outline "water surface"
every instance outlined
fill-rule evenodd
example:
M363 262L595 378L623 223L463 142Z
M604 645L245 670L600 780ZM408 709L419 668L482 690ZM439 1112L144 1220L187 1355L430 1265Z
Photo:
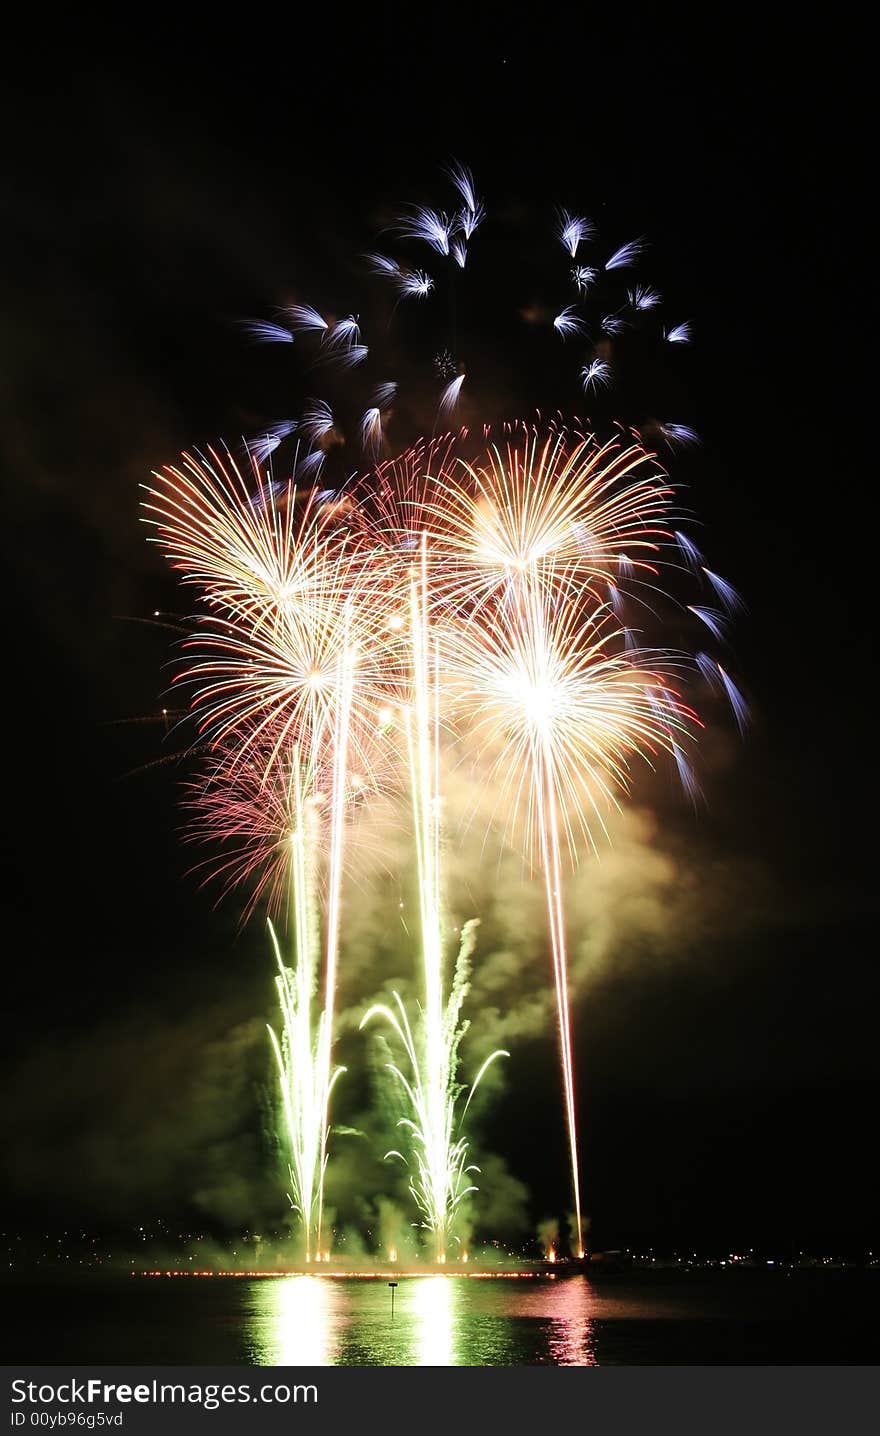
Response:
M295 1276L270 1279L99 1277L78 1280L14 1279L3 1285L5 1362L290 1365L395 1365L796 1364L805 1363L868 1364L877 1360L875 1309L880 1283L877 1272L745 1271L723 1273L694 1271L504 1279L429 1276L399 1279L393 1319L387 1281Z

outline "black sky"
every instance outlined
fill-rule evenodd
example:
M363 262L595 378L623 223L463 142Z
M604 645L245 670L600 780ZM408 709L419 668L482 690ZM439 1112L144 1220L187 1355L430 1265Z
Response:
M597 1232L602 1242L868 1244L877 1237L869 1152L878 1092L871 556L876 461L867 377L874 365L876 267L866 253L872 144L858 37L804 16L779 34L738 8L696 23L657 9L616 21L560 6L532 28L502 7L446 7L427 16L388 6L275 28L241 15L234 33L91 34L82 28L21 49L7 76L2 230L3 366L0 412L5 493L2 541L6 636L4 1067L10 1080L5 1150L14 1221L140 1218L142 1206L185 1211L195 1200L186 1136L172 1120L180 1090L208 1123L199 1163L229 1166L254 1134L224 1130L215 1099L197 1098L200 1054L264 1016L270 999L261 934L237 934L235 904L218 910L187 873L171 768L127 776L163 753L162 724L122 721L158 715L170 634L134 621L182 604L139 525L137 484L186 445L236 436L260 420L262 369L234 332L237 316L266 313L291 281L302 285L363 245L377 205L416 193L453 154L473 165L487 198L515 195L538 208L565 201L615 216L623 234L649 232L664 288L680 297L700 336L688 399L705 445L690 481L716 567L735 581L749 602L736 650L758 716L747 744L708 778L709 811L678 823L677 840L704 854L711 870L759 873L755 920L715 931L681 961L603 974L583 1015L581 1079ZM565 1206L561 1137L538 1170L536 1132L546 1124L556 1081L551 1043L525 1043L518 1079L499 1100L491 1144L533 1192L533 1217ZM160 1115L180 1151L156 1177ZM147 1144L120 1136L125 1125L150 1128Z

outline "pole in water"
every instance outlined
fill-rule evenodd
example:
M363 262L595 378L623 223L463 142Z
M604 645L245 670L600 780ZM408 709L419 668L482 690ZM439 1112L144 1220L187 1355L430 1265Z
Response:
M399 1284L395 1281L387 1283L391 1291L391 1318L394 1319L394 1298L395 1290Z

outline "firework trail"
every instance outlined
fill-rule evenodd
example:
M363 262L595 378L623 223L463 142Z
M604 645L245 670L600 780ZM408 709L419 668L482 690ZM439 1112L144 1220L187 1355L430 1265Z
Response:
M270 1025L269 1033L276 1060L284 1119L292 1209L300 1216L306 1260L321 1259L323 1191L327 1156L328 1109L333 1086L345 1069L332 1067L332 1012L325 1003L315 1024L313 1010L320 964L320 946L315 901L316 818L304 796L297 752L292 763L291 806L295 825L289 837L294 939L294 967L285 967L274 927L269 925L277 966L276 986L282 1019L280 1038Z
M440 821L440 697L439 650L433 642L429 623L427 546L423 540L419 573L411 578L409 614L411 640L412 700L403 710L417 864L424 1000L415 1034L400 996L394 992L395 1009L377 1003L362 1017L361 1029L376 1016L382 1016L398 1034L408 1061L409 1076L394 1062L387 1065L404 1090L413 1114L399 1122L409 1136L410 1160L398 1151L388 1153L411 1166L410 1189L425 1228L431 1233L434 1261L445 1262L449 1241L455 1239L455 1217L465 1197L478 1189L470 1179L479 1169L467 1161L469 1147L460 1127L471 1100L489 1067L507 1052L499 1048L484 1061L459 1113L457 1103L465 1088L457 1081L458 1049L468 1025L460 1020L466 994L477 923L467 923L462 931L448 999L444 998L445 939L441 892Z

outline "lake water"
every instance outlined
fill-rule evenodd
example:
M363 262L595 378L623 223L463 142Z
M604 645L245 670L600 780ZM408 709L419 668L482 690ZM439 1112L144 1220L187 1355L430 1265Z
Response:
M97 1277L86 1280L11 1280L2 1286L4 1363L221 1364L313 1366L687 1364L867 1364L877 1361L876 1297L880 1296L880 1276L872 1271L707 1271L693 1270L608 1274L599 1278L578 1275L509 1280L435 1276L399 1279L393 1319L387 1281L294 1276L274 1279Z

